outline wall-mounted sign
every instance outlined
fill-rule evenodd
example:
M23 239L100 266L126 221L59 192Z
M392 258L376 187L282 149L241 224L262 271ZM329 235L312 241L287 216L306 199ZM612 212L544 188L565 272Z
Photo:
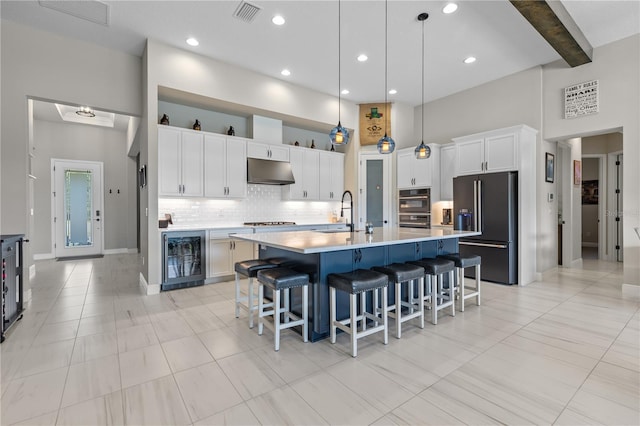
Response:
M391 103L376 103L374 104L360 104L360 124L359 133L361 146L368 145L373 145L377 144L379 139L383 137L386 131L387 135L391 138L391 122L390 118L391 112Z
M599 80L592 80L567 87L564 89L565 111L565 119L579 117L585 115L594 114L599 112Z

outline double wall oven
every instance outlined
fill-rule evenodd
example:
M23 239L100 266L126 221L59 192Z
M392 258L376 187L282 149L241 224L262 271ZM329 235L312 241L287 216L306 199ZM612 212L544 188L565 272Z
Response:
M422 188L418 189L408 189L399 191L399 220L398 222L400 227L421 228L431 228L431 211L430 188Z

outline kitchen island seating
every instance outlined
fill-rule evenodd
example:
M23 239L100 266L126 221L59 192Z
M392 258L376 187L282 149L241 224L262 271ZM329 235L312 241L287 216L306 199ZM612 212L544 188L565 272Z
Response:
M480 300L481 286L480 279L481 275L480 271L481 267L481 257L477 255L461 255L458 253L438 255L439 258L453 261L456 268L456 282L455 286L460 293L460 310L464 312L465 306L465 299L476 297L476 304L480 306ZM467 289L465 285L464 269L470 267L475 267L475 288L471 288Z
M248 311L249 317L249 327L253 328L254 323L253 318L253 312L257 310L255 299L256 295L254 293L253 280L257 275L258 271L266 269L272 269L278 267L278 265L263 259L253 259L235 263L234 267L235 273L235 318L239 317L240 307ZM247 296L241 296L240 285L240 276L242 275L248 278L248 289Z
M281 330L297 326L302 326L302 334L304 343L308 341L308 299L309 275L286 267L278 267L259 270L256 275L259 283L258 302L258 334L262 336L265 323L274 333L274 346L275 352L279 350ZM302 318L290 311L290 289L302 286ZM265 303L264 286L271 288L272 293L272 303ZM264 317L273 316L273 324L264 322ZM282 313L284 322L280 322Z
M357 357L357 340L374 333L382 331L384 345L388 343L387 289L389 281L388 275L376 271L364 269L358 269L352 272L342 273L329 273L327 279L330 292L329 296L330 320L330 342L335 345L337 328L350 335L352 357ZM349 294L349 317L338 321L336 317L337 306L337 290ZM372 293L372 306L371 313L367 311L367 293ZM373 321L374 327L367 328L367 320ZM358 309L358 295L360 295L360 309ZM362 325L359 332L358 325L359 321ZM383 293L378 297L379 292Z
M436 325L439 311L451 306L451 315L455 317L455 298L454 275L455 266L453 261L442 258L423 258L423 259L407 262L407 263L423 267L425 271L426 277L427 296L425 296L423 303L429 301L432 312L432 323ZM444 274L449 274L448 287L444 286Z
M395 304L387 306L387 314L396 320L396 338L401 338L401 333L402 323L417 317L420 322L420 328L424 328L424 284L425 270L420 266L404 263L395 263L382 267L373 267L372 270L383 273L389 277L389 283L394 284L395 290ZM418 281L418 297L414 298L414 282ZM402 294L402 288L406 289L407 301L403 301ZM407 309L403 314L403 307Z

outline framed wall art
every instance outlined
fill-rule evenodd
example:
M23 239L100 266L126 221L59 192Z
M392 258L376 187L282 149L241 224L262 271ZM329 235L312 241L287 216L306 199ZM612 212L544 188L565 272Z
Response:
M582 180L581 177L581 161L579 160L574 160L573 163L573 171L574 185L580 185Z
M554 181L554 170L555 166L554 161L554 154L549 153L545 153L545 181L548 182L553 183Z

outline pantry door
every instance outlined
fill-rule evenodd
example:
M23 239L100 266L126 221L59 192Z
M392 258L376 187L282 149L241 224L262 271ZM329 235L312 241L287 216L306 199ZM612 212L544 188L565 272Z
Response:
M103 164L99 162L80 161L52 159L53 214L54 246L54 253L56 258L99 255L103 253L103 225L104 221L102 184L103 178Z

